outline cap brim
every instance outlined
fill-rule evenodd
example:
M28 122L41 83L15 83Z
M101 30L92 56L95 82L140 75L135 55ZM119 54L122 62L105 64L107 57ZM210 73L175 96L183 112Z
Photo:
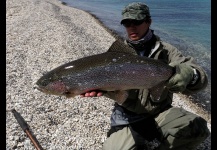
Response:
M134 17L125 17L127 18L123 18L120 23L121 24L123 24L123 21L126 20L130 19L131 20L138 20Z
M120 24L123 24L123 21L128 20L142 20L144 19L140 19L129 17L131 18L126 18L121 20Z

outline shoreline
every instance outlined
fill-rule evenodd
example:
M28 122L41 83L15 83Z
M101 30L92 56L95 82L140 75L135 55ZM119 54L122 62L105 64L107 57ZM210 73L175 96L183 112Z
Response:
M38 91L33 88L35 83L44 72L52 69L60 65L79 58L90 55L105 52L114 41L117 36L111 31L109 32L99 20L89 13L63 4L58 0L22 0L18 1L14 0L6 1L6 21L7 25L6 32L6 73L6 92L6 149L33 149L33 145L22 130L18 124L10 110L14 108L21 114L28 124L41 145L45 149L87 149L100 150L106 138L106 134L109 129L110 123L110 118L113 102L109 99L104 97L96 98L84 98L76 97L72 99L57 96L47 95ZM210 148L210 138L200 145L200 150ZM179 99L176 97L177 105L186 106L186 103L179 103ZM194 109L190 108L191 112Z
M95 19L96 23L97 23L101 26L112 36L116 39L118 39L125 40L114 31L109 28L104 24L103 23L96 15L84 10L80 9L79 10L86 12L84 13L87 13ZM68 5L68 4L64 2L63 6L64 5L65 5L69 7L74 8L74 7ZM62 3L62 1L60 0L59 1ZM77 9L79 8L75 8Z

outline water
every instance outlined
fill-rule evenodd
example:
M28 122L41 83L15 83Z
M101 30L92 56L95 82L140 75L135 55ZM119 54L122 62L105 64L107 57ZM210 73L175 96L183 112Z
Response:
M210 110L211 96L211 0L163 0L159 1L147 0L145 2L149 6L152 19L152 23L151 27L155 32L155 34L159 35L161 39L177 47L185 56L190 55L194 57L198 64L202 66L206 72L208 76L209 80L209 85L204 91L192 96L198 99L202 105L206 107L205 109ZM121 15L121 11L128 3L135 2L132 0L109 0L111 1L103 0L62 0L70 6L84 10L93 14L106 26L122 37L126 37L124 26L120 25ZM141 0L137 0L137 2L144 2Z

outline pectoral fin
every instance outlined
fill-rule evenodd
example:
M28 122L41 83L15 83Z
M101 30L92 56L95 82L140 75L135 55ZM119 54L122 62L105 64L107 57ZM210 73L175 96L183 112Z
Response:
M65 93L66 98L74 98L76 95L73 93Z

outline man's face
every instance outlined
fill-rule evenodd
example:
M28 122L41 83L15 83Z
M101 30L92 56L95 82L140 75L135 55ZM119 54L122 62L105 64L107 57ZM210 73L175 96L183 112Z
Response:
M149 27L151 23L151 21L147 23L148 22L142 21L140 21L140 22L136 20L127 20L123 22L124 27L125 26L129 39L131 39L133 41L139 40L144 37L144 36L149 28Z

